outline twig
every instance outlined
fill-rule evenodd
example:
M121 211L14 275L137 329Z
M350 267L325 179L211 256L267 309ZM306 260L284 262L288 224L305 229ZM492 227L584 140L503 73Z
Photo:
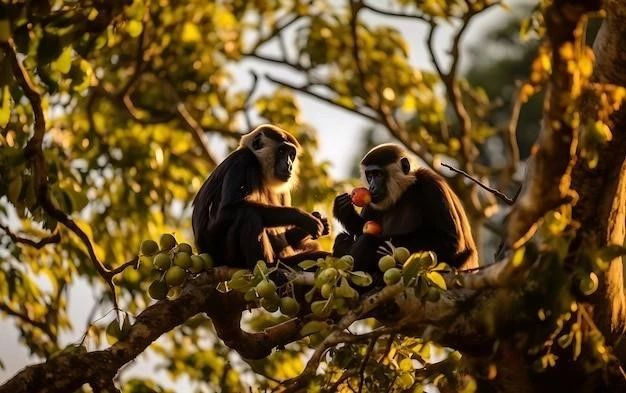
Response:
M333 384L328 391L331 392L335 392L339 391L339 386L344 382L355 375L356 373L352 370L350 371L345 371Z
M302 388L314 374L326 351L337 344L361 339L361 337L344 333L345 330L353 323L369 313L381 304L393 298L405 288L400 284L396 284L384 288L380 291L363 299L357 308L347 313L337 324L334 329L315 350L311 356L305 368L298 377L286 381L283 385L285 392L295 392Z
M450 165L445 163L441 163L441 165L455 172L463 175L484 189L490 192L498 197L502 200L509 205L513 205L514 201L507 196L501 192L495 189L485 185L477 179L472 176L468 173L462 170L455 168Z
M378 339L371 339L366 350L366 353L359 369L359 382L358 393L362 393L362 391L364 380L364 375L365 369L368 363L377 340Z
M319 94L309 90L306 86L298 86L286 81L277 79L267 74L264 77L273 83L290 89L299 92L316 99L341 108L365 118L374 122L379 123L380 119L376 116L365 113L357 109L346 106L332 100L331 98L323 96Z
M425 16L417 14L410 14L404 13L385 10L371 5L363 2L362 7L363 8L380 15L395 17L414 19L424 21L429 21Z
M127 268L131 266L136 266L139 259L140 258L136 257L132 259L115 268L110 270L110 274L113 276L118 274L122 272Z
M9 315L15 317L28 324L43 331L51 340L56 341L56 336L51 330L49 326L45 322L39 321L34 320L27 315L12 308L8 305L4 303L0 303L0 310Z
M10 39L0 44L4 51L11 65L15 77L31 105L34 115L34 134L28 142L25 149L26 155L31 157L33 175L37 192L37 198L45 212L76 234L86 248L91 260L101 277L105 280L111 291L114 303L117 308L114 285L112 281L112 277L109 272L98 259L88 236L67 214L59 209L52 203L48 190L48 169L43 150L43 138L46 130L45 117L43 112L41 96L35 87L26 70L18 60L13 40Z
M192 132L193 137L201 148L207 161L213 166L217 166L217 160L213 155L210 148L210 143L203 129L200 125L195 119L188 111L186 107L182 101L179 101L176 106L177 111L179 115L183 121L188 127Z
M56 232L52 235L41 239L37 241L22 237L11 232L9 228L4 225L0 224L0 228L11 238L13 242L25 244L36 249L40 249L46 245L51 244L59 243L61 239L61 236L59 232Z
M252 85L245 100L243 105L243 109L244 115L248 129L253 129L253 124L252 120L248 111L251 99L255 92L258 84L258 75L255 71L249 70L252 78Z
M505 140L509 151L510 157L508 164L504 172L503 181L500 183L504 186L507 186L512 178L520 159L519 147L518 147L516 135L517 128L522 105L521 95L518 89L518 95L517 93L512 106L510 118L505 135Z

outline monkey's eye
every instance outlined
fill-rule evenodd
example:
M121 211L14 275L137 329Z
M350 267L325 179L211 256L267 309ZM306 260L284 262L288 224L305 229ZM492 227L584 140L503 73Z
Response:
M371 170L366 172L366 177L369 183L372 179L378 179L382 177L383 175L382 171L378 170Z

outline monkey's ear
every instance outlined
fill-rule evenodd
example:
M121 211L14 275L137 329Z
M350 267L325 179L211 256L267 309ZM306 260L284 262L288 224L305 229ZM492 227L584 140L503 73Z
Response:
M410 167L410 163L407 157L402 157L400 161L400 163L402 170L405 175L409 173L411 168Z
M261 132L254 137L252 144L252 148L255 150L259 150L263 147L262 138L263 134Z

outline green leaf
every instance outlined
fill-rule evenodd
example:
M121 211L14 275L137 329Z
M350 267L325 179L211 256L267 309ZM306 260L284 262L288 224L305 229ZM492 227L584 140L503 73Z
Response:
M191 22L186 22L183 26L182 30L181 37L182 42L187 43L194 43L200 41L202 37L199 29L197 25Z
M315 295L316 289L317 288L313 287L305 294L305 300L307 303L311 303L314 295Z
M252 286L251 285L250 281L247 279L243 277L240 277L232 279L228 282L228 287L231 289L236 290L240 290L247 289Z
M141 22L137 20L132 20L128 22L126 26L126 30L131 37L135 38L139 36L142 32L143 30L143 26Z
M522 247L515 250L515 251L511 261L513 267L520 267L523 262L525 253L525 249L526 248Z
M327 328L328 327L328 323L321 321L310 321L304 325L300 331L300 335L303 336L307 336L312 334L317 333Z
M319 265L320 264L316 261L312 260L306 260L301 262L297 265L300 267L304 270L307 270L311 268Z
M402 276L405 284L411 286L413 281L417 276L418 272L422 269L421 257L422 257L420 253L415 253L410 256L405 262L402 267Z
M68 46L68 47L64 48L61 54L56 61L51 64L51 68L63 74L67 74L70 70L72 65L72 56L73 52L72 48Z
M350 272L350 281L356 285L364 287L369 286L373 282L372 277L368 274L364 272L360 271L355 271L357 272Z
M2 96L0 108L0 128L4 128L8 123L10 119L12 105L10 91L9 86L4 86L2 90Z
M426 277L435 285L443 290L447 289L446 283L444 278L440 273L433 271L426 273Z

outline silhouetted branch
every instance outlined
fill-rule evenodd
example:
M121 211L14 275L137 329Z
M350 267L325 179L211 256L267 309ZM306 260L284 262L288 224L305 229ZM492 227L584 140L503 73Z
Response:
M430 20L423 15L415 14L411 14L387 10L377 7L365 2L362 3L362 8L366 9L377 14L392 17L396 17L412 19L420 20L426 22Z
M509 205L512 205L515 201L511 199L507 196L501 192L484 184L479 180L472 176L468 173L462 170L455 168L450 165L445 163L441 163L441 165L457 173L461 174L469 179L478 185L482 188L490 192L498 197L503 201Z
M52 235L41 239L37 241L19 236L14 233L7 227L1 224L0 223L0 228L10 237L13 242L18 243L25 244L36 249L40 249L46 245L51 244L59 243L61 239L60 233L56 232Z

